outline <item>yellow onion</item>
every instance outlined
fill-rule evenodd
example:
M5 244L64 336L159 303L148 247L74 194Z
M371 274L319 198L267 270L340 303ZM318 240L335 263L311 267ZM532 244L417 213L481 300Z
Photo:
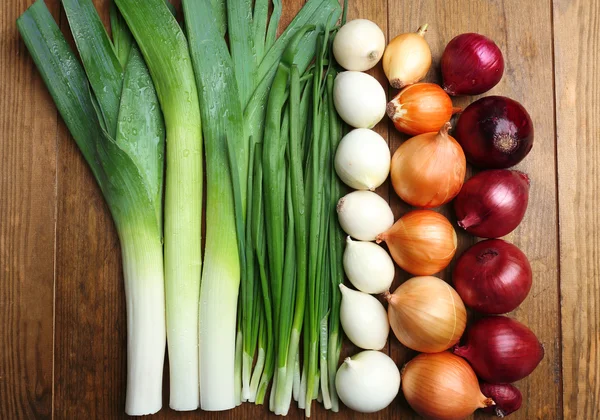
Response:
M452 200L460 191L464 181L466 169L466 161L464 153L461 147L454 138L449 135L450 123L446 123L438 133L433 132L419 135L408 140L397 149L392 158L391 167L391 180L395 191L402 200L411 205L424 208L431 208L440 206Z
M455 230L445 216L430 210L414 210L404 215L386 231L376 237L377 242L385 241L395 262L403 269L414 275L430 275L438 272L447 267L456 252L457 238Z
M426 24L419 28L416 33L408 33L402 34L394 38L388 45L385 50L383 57L383 69L392 87L399 89L419 81L425 77L431 65L432 60L430 48L427 42L424 38L428 25Z
M469 416L478 408L485 408L496 404L493 400L484 396L481 392L477 378L473 370L465 360L449 352L443 352L434 354L420 354L406 364L402 372L402 389L405 397L410 406L419 414L424 417L437 420L453 420L462 419Z
M388 318L395 335L401 343L407 347L420 352L429 353L435 353L446 350L457 343L464 332L467 318L465 306L457 292L449 285L439 278L428 276L411 278L395 290L393 294L388 293L384 296L388 302Z
M459 112L462 108L454 108L450 97L439 85L432 83L418 83L407 87L402 90L387 104L387 114L392 120L397 130L410 135L416 135L426 133L439 131L450 119L454 113Z

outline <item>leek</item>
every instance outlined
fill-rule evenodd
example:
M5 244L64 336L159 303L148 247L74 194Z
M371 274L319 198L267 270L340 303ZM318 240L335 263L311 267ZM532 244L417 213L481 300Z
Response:
M186 39L175 18L162 0L116 0L116 3L142 52L153 79L165 119L167 135L167 165L165 195L165 278L167 329L170 376L170 407L176 410L195 410L199 404L198 320L201 265L202 166L202 136L198 95Z
M162 406L162 377L166 336L165 324L161 218L161 201L164 146L164 129L156 95L147 69L136 47L128 44L126 37L119 37L118 58L90 0L65 1L64 5L85 70L72 52L42 0L37 0L17 21L17 26L60 113L95 177L112 214L119 236L122 249L127 311L128 349L127 358L128 362L126 412L132 416L156 413ZM124 28L115 28L117 33Z

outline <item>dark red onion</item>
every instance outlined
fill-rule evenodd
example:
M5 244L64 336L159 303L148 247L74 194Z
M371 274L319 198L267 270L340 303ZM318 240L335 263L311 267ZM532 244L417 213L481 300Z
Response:
M516 165L525 158L532 148L534 137L533 123L528 113L520 103L509 98L501 96L488 96L480 99L472 103L464 110L459 119L454 133L457 140L461 145L469 162L476 166L483 168L506 168Z
M478 377L490 383L511 383L519 380L529 375L537 366L543 358L544 350L534 333L524 325L513 319L503 316L492 316L479 319L467 331L464 345L455 346L454 353L466 359L470 363Z
M503 418L516 411L521 407L522 401L522 395L518 388L510 384L498 384L480 383L481 392L487 397L494 399L495 405L484 408L482 410L487 413L496 414L497 417Z
M502 54L499 48L491 39L476 33L466 33L457 36L449 42L444 51L441 60L441 69L443 80L443 88L449 95L478 95L491 89L501 80L504 70L504 62Z
M470 178L464 185L454 201L454 206L459 226L474 235L485 238L496 238L506 235L514 230L522 220L527 209L529 192L529 179L527 175L518 171L502 169L484 171Z
M489 239L475 244L462 254L455 266L453 274L453 282L456 290L466 305L484 314L501 314L509 312L518 307L528 295L532 284L532 271L528 260L524 253L514 245L500 239Z

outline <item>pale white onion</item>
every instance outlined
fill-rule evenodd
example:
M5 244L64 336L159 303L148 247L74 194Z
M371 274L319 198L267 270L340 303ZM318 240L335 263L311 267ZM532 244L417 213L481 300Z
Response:
M378 25L371 21L366 19L357 19L347 22L338 32L333 43L333 53L336 60L341 66L347 70L360 71L365 71L370 69L376 65L382 57L385 47L385 37Z
M387 103L385 91L379 82L373 77L365 73L354 71L347 71L338 74L335 79L334 86L334 102L337 112L344 121L351 126L357 128L373 128L385 115Z
M369 129L359 128L351 131L343 137L338 146L334 160L336 172L342 181L349 186L355 189L364 190L373 190L383 184L389 173L390 169L391 156L389 148L385 140L377 133Z
M399 369L391 358L383 353L375 351L364 351L346 359L336 373L336 390L342 402L352 410L365 413L372 413L383 409L389 405L398 394L401 380Z
M387 231L394 224L394 217L391 209L389 205L385 200L375 193L370 191L354 191L341 198L338 202L337 207L338 219L343 230L352 237L364 241L371 241L376 240L377 236Z
M343 257L343 263L346 275L352 284L359 290L366 293L377 294L388 291L394 278L395 270L393 261L389 254L380 246L372 242L360 241L353 241L348 235L346 246Z
M374 297L368 294L350 289L341 283L340 288L342 295L340 310L340 321L344 332L351 342L360 348L372 350L380 350L385 346L389 332L389 322L387 313L381 302Z

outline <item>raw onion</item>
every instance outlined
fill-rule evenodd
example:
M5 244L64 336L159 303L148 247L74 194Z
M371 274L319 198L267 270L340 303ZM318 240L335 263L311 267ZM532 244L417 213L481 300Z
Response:
M457 36L449 42L444 51L441 61L441 68L444 89L451 95L478 95L491 89L501 80L504 70L504 62L502 54L499 48L491 39L476 33L466 33Z
M475 244L462 254L455 266L453 274L453 284L466 305L481 313L490 314L500 314L509 312L517 308L527 296L531 288L532 282L532 271L528 260L524 253L514 245L500 239L490 239Z
M532 373L544 356L544 349L534 333L524 325L513 319L503 316L490 316L478 320L468 328L464 344L455 347L454 353L468 360L478 377L488 382L495 383L510 383L520 380Z
M532 149L534 137L533 123L528 113L522 105L516 101L502 96L489 96L480 99L469 105L460 116L454 133L457 140L461 145L469 162L481 168L507 168L515 165L522 161Z
M502 169L485 171L479 173L466 182L454 202L454 206L459 226L474 235L485 238L496 238L506 235L514 230L521 222L527 209L529 193L529 179L527 175L518 171Z
M481 391L485 396L491 398L495 401L495 405L484 408L483 411L492 414L496 414L497 417L503 418L516 411L521 407L522 401L522 394L516 387L510 384L497 384L481 383L480 385Z

